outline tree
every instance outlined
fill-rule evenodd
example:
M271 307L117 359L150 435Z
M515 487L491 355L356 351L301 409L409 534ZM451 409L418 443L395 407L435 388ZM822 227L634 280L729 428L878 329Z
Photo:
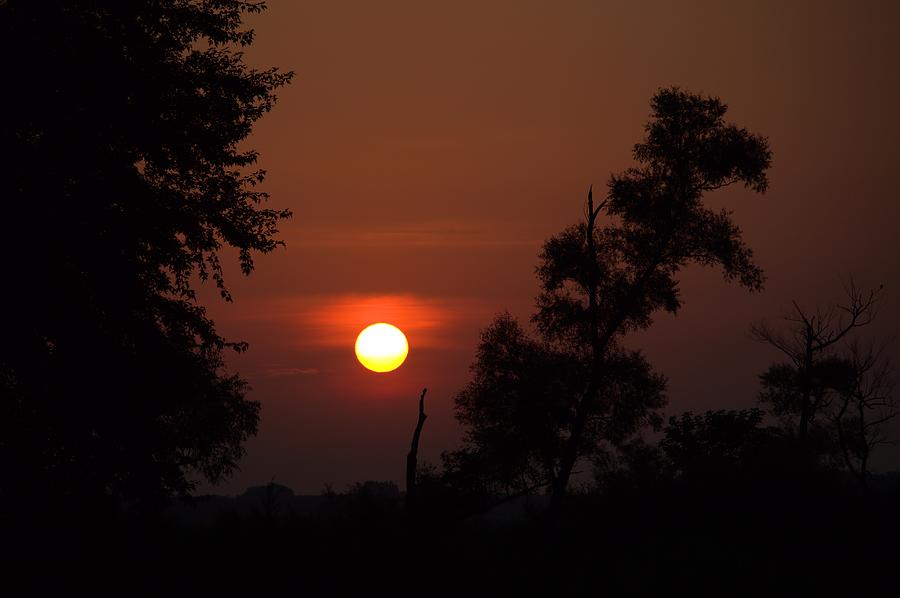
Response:
M882 289L863 290L857 287L852 279L845 287L845 303L819 308L813 313L803 309L797 302L793 301L793 312L786 316L787 330L778 330L763 322L751 327L751 333L755 339L775 348L788 358L787 362L774 363L760 378L763 388L759 398L761 403L771 405L775 414L782 417L790 427L796 425L797 439L802 443L808 442L811 426L818 413L828 408L835 394L845 387L854 374L852 364L837 351L852 332L871 324Z
M564 445L571 426L572 402L578 395L589 366L586 352L553 344L542 338L532 338L508 312L497 316L483 332L475 361L471 367L472 379L454 398L457 418L466 428L463 448L444 456L447 479L463 494L514 497L551 485L557 474ZM620 350L608 356L604 410L595 412L586 425L580 453L586 458L605 462L609 453L647 425L657 426L662 420L656 411L665 404L665 378L655 373L639 351Z
M548 483L553 477L560 447L560 433L566 428L567 404L581 375L581 367L577 359L551 348L528 335L511 315L504 313L497 316L482 333L475 360L471 367L472 379L454 398L456 417L465 428L465 443L462 450L444 457L450 468L477 477L468 484L473 490L479 486L482 493L522 492Z
M416 478L418 466L418 449L422 431L427 415L424 410L424 399L428 388L423 388L419 398L418 415L417 421L412 438L410 451L407 456L406 469L406 485L405 506L408 511L413 511L417 505L417 480Z
M723 121L728 107L719 100L672 88L660 90L651 100L652 114L644 141L634 147L634 156L640 165L610 179L607 198L596 207L589 189L585 219L545 242L536 271L542 287L533 319L541 338L533 341L512 320L502 316L485 332L473 370L473 382L456 398L457 417L468 429L466 458L500 453L500 458L473 462L498 466L494 474L508 482L511 473L523 475L519 487L549 479L555 507L565 495L574 466L580 458L596 458L603 443L614 449L644 425L658 420L654 412L664 404L665 380L653 372L641 353L623 349L621 340L628 332L649 327L655 311L677 312L681 304L676 275L690 263L721 267L725 276L753 290L762 288L763 278L728 211L714 212L702 205L706 193L738 183L760 193L767 189L766 171L772 158L765 139ZM601 215L610 219L604 227L597 224Z
M833 420L845 466L859 481L864 490L868 490L869 460L874 449L879 445L890 442L884 430L885 425L900 414L900 401L895 393L897 382L890 363L885 356L886 343L864 345L858 342L853 342L847 352L846 360L850 374L846 384L842 385L836 411Z
M263 2L181 0L120 2L115 0L40 2L10 0L0 4L0 50L6 87L0 98L0 140L5 162L0 188L5 216L0 221L0 251L4 257L3 331L0 360L0 500L32 504L36 496L63 498L68 503L96 503L112 498L151 500L191 490L198 475L214 482L229 474L243 453L242 442L256 431L260 404L246 399L247 382L224 370L224 349L245 350L246 344L224 340L197 300L195 280L213 280L225 300L232 300L224 283L220 252L233 247L245 275L253 270L253 254L271 252L279 243L276 224L290 212L261 207L268 195L257 188L266 173L253 167L258 154L242 145L256 120L273 106L275 90L289 81L292 73L246 67L240 49L253 41L253 31L241 29L243 15L264 10Z
M606 410L603 388L611 369L610 357L619 353L619 340L630 331L649 327L654 313L661 310L673 313L681 307L677 276L690 263L721 267L726 278L755 291L762 287L763 278L728 211L714 212L703 205L703 197L709 192L738 183L761 194L768 188L767 170L772 159L766 139L724 121L727 106L717 98L688 93L677 88L661 89L651 100L652 113L643 142L636 144L633 154L639 165L611 178L606 199L595 208L590 191L585 221L546 242L538 271L542 289L534 319L543 335L559 343L587 347L589 368L584 386L572 404L571 422L553 485L554 505L565 495L571 473L581 454L588 420ZM612 220L604 227L596 225L601 213Z
M676 475L689 481L711 482L720 485L730 478L751 473L756 473L768 466L771 459L767 459L770 446L777 437L777 430L762 427L764 413L759 408L739 411L708 411L700 416L687 411L678 418L670 417L664 437L660 444Z

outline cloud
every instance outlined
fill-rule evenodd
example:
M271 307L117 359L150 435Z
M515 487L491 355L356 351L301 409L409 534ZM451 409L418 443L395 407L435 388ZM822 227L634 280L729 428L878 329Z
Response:
M430 348L449 345L452 336L451 331L468 314L472 312L472 300L456 299L457 300L429 298L408 294L393 295L389 294L371 295L347 294L335 296L321 297L319 301L298 308L293 318L304 333L297 338L300 342L323 346L343 347L352 346L358 334L364 327L377 322L388 322L400 328L415 347Z
M274 327L266 334L271 338L276 337L285 339L285 347L323 349L352 347L360 331L368 325L379 322L385 322L395 325L405 333L411 345L420 348L443 348L459 346L459 329L480 328L496 310L494 304L476 298L458 297L445 298L425 297L413 294L325 294L321 295L296 295L271 298L257 304L250 313L244 313L234 319L246 322L267 323ZM269 375L312 375L310 368L287 368L272 366L266 370Z

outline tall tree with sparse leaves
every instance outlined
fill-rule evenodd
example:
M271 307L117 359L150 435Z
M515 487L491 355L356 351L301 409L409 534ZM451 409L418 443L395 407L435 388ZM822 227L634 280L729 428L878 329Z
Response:
M457 414L469 431L469 447L480 447L476 454L487 454L487 445L497 447L518 433L534 441L545 438L543 454L549 455L541 476L551 486L554 506L565 496L573 469L580 458L597 458L600 446L617 447L646 424L660 423L655 411L664 404L665 382L638 352L625 349L621 340L627 333L649 327L657 311L675 312L682 306L677 283L681 269L691 264L721 267L725 277L755 291L762 287L763 277L728 210L716 212L703 205L706 194L737 183L757 192L765 192L771 156L766 139L723 120L728 107L718 99L667 87L651 98L652 112L644 140L633 149L639 165L611 178L606 199L596 204L590 191L584 220L546 241L537 271L541 286L534 319L541 341L519 342L524 348L511 345L499 360L493 355L501 350L494 333L510 327L500 319L486 333L474 367L474 380L457 398ZM542 434L522 430L512 414L518 414L528 408L528 425L543 418ZM574 364L561 390L558 378L566 369L555 366L541 355L565 356L565 362Z
M548 241L538 271L543 285L535 320L544 335L576 341L589 348L590 366L584 389L573 404L572 423L553 485L554 505L565 495L572 469L579 458L585 428L592 417L606 410L603 388L610 369L610 357L617 354L619 342L628 332L649 327L656 311L676 312L682 304L678 289L678 275L689 263L720 267L728 280L735 280L751 290L762 289L763 277L728 210L716 212L703 205L706 194L737 183L761 194L769 187L766 172L772 159L766 139L723 120L728 108L720 99L669 88L660 90L651 100L651 117L645 128L645 139L634 147L633 155L639 165L609 179L607 198L595 206L589 193L586 220ZM604 227L597 226L601 215L610 219Z
M229 302L219 255L226 248L235 248L243 273L251 273L254 253L267 253L278 247L277 225L290 212L263 207L268 195L258 188L266 173L254 166L258 154L244 145L254 123L274 106L276 90L293 76L274 68L258 70L245 65L241 49L253 42L253 31L243 27L244 16L264 10L264 3L233 0L68 0L53 2L10 0L0 3L0 54L3 58L4 91L0 96L0 144L4 155L0 188L4 214L0 221L0 252L4 257L0 373L0 500L25 504L38 496L95 504L123 498L147 501L189 491L198 477L217 482L235 468L247 438L256 432L260 405L246 398L246 381L225 371L222 351L247 347L222 338L195 295L196 280L211 280Z

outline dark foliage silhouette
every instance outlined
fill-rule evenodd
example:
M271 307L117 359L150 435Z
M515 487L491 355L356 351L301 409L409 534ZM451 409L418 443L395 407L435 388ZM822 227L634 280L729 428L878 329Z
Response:
M526 493L551 484L557 472L568 432L572 423L573 402L580 392L589 368L585 352L576 345L564 345L530 338L514 318L502 313L483 331L475 362L471 368L473 379L455 398L457 418L466 426L465 446L445 457L446 465L458 475L468 477L471 491L490 494L507 493ZM640 352L622 350L608 355L604 390L606 410L591 418L586 427L581 455L594 459L604 459L610 450L623 442L644 425L659 423L655 410L664 404L665 379L653 372Z
M786 424L794 428L801 442L806 442L818 413L829 407L835 394L847 385L853 376L852 365L840 351L842 342L853 332L872 323L882 289L862 290L851 280L845 289L846 301L841 304L819 308L813 313L803 309L793 301L793 312L785 317L786 330L777 329L765 322L752 326L751 332L754 338L775 348L789 360L773 364L761 377L763 391L760 396L760 401L771 406L775 414L784 418Z
M675 476L693 483L701 482L722 485L732 476L745 474L749 471L762 472L775 460L768 457L778 454L772 450L778 443L779 433L778 429L762 426L764 413L758 409L737 411L710 411L701 416L686 412L677 418L671 417L660 445Z
M257 188L265 173L253 167L258 155L240 146L256 120L273 106L275 89L288 82L292 74L246 67L238 50L252 42L253 32L240 28L243 14L262 10L262 3L236 1L77 1L39 2L12 0L0 4L0 42L5 86L0 98L0 143L4 158L0 189L4 211L0 224L0 251L6 257L2 303L4 329L0 352L0 495L7 506L38 508L42 499L97 506L116 498L151 503L172 493L189 492L198 476L215 482L230 473L243 453L242 442L257 429L259 404L246 398L247 383L223 369L223 350L246 348L221 337L197 300L194 281L211 279L229 301L219 253L234 247L244 274L253 270L253 252L269 253L278 245L276 225L290 213L261 207L267 196Z
M553 339L574 341L590 350L590 369L584 390L574 404L572 425L552 488L557 504L565 493L582 444L588 420L605 409L603 394L609 354L616 354L617 340L630 331L648 327L656 310L676 312L681 304L676 281L679 270L692 263L721 267L726 278L736 280L753 291L762 288L762 271L752 262L752 251L743 243L740 232L727 211L713 212L702 204L706 193L737 183L761 193L769 187L766 172L772 159L766 139L724 121L727 106L718 99L671 88L660 90L651 100L652 112L644 141L635 146L633 154L640 165L610 179L607 199L595 208L589 195L587 221L546 242L538 272L543 287L535 320L542 332ZM596 219L603 214L616 220L598 230Z
M665 383L639 352L624 349L620 342L628 332L649 327L656 311L676 312L681 305L677 277L682 268L692 263L720 267L726 277L754 291L762 288L763 278L728 211L714 212L702 204L708 192L738 183L760 193L768 187L766 172L772 159L765 139L724 121L727 106L717 99L670 88L661 90L651 99L652 112L644 140L633 148L639 166L611 178L606 199L596 206L589 190L585 220L546 241L536 271L542 287L533 319L541 338L532 340L504 315L485 331L473 371L474 380L456 399L458 419L467 427L468 446L448 464L480 467L501 484L528 487L536 481L550 483L555 505L564 497L575 464L582 458L602 458L603 451L622 445L642 427L659 421L654 411L663 406ZM607 224L597 222L605 215Z
M784 318L787 323L784 329L778 329L764 322L753 326L751 330L754 338L779 350L789 360L771 365L760 377L762 388L759 398L761 404L767 405L807 453L808 466L820 465L822 461L838 461L857 478L863 488L868 488L869 462L872 450L888 441L884 425L898 415L896 384L890 363L885 356L886 342L861 339L859 335L874 322L884 289L860 289L852 279L844 288L844 302L817 308L813 313L793 302L793 312Z
M849 379L841 387L837 405L834 409L832 418L845 466L857 478L864 489L868 491L870 474L869 467L870 457L877 446L892 442L886 430L888 423L900 414L900 399L896 393L897 379L892 365L885 354L889 344L885 342L875 342L863 343L857 340L847 349L845 359L850 371Z

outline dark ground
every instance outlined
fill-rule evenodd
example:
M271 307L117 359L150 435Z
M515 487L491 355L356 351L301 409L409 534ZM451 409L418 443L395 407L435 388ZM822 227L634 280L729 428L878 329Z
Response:
M434 501L413 518L404 512L402 498L391 484L366 483L339 495L297 496L280 486L258 487L237 498L205 497L168 509L163 516L120 515L101 524L48 517L38 524L13 523L6 539L7 582L19 590L8 595L93 595L148 596L275 594L297 596L378 595L456 596L489 595L614 595L718 593L723 595L790 592L888 595L896 587L896 569L900 559L900 475L876 477L872 494L864 497L844 478L823 475L815 479L710 487L673 484L650 491L626 483L601 493L574 496L559 517L548 517L543 496L513 501L484 515L461 518Z

